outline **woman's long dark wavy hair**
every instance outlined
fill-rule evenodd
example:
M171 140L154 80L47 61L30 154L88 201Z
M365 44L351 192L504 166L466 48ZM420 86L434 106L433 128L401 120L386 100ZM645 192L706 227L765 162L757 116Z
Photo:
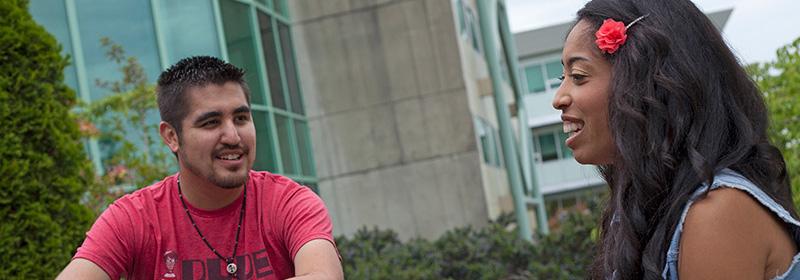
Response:
M590 40L594 41L594 33L608 17L628 24L643 14L648 16L629 28L627 41L616 53L606 56L612 66L612 78L609 105L609 122L617 153L612 164L599 168L611 191L610 200L603 215L598 255L592 270L592 278L604 279L615 271L619 279L659 279L663 269L670 240L688 199L701 183L711 183L715 173L725 168L730 168L742 174L757 185L796 217L783 156L767 139L768 118L766 108L760 92L741 66L712 22L689 0L593 0L578 12L578 20L587 21L593 27Z

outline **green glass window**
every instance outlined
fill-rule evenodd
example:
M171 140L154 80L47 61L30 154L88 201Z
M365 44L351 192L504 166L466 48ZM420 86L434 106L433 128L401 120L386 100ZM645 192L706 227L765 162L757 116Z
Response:
M271 129L269 115L267 112L263 111L253 110L252 113L253 120L256 131L256 160L254 164L254 169L264 171L277 172L278 170L275 158L275 154L272 135L273 131Z
M265 105L262 84L259 75L258 62L255 41L253 37L253 29L250 23L250 6L231 0L220 1L220 7L222 18L229 61L233 64L243 68L247 71L245 77L251 92L251 102L254 104Z
M480 45L479 40L480 30L478 26L478 22L476 21L475 16L472 10L468 6L465 9L465 14L468 27L468 34L472 42L472 45L476 52L480 52Z
M295 139L291 132L290 123L290 119L284 116L279 114L275 114L275 118L278 136L279 147L282 160L283 173L290 174L299 174L298 170L295 168L294 161L294 157L292 151L292 143Z
M119 65L107 57L106 53L109 48L102 45L101 39L106 38L123 47L126 56L136 57L143 69L149 82L154 82L161 71L160 59L157 46L151 6L149 1L143 2L117 1L110 2L104 1L76 0L74 4L78 26L77 26L85 69L85 76L79 77L88 87L90 101L96 101L113 94L112 89L102 86L97 82L113 82L122 80L123 76ZM98 139L99 157L104 164L109 160L111 155L124 147L121 143L109 138ZM116 127L112 124L97 123L99 130L124 129L128 134L138 133L139 129L126 126ZM151 110L145 117L145 125L157 125L160 118L157 110ZM132 137L131 142L138 147L144 147L146 143L142 137ZM153 130L151 137L156 140L159 136ZM166 148L163 146L154 145L148 148Z
M168 0L166 1L157 1L160 5L160 19L161 23L160 27L164 30L165 36L166 51L168 59L168 63L171 65L183 58L198 55L207 55L217 57L221 57L217 30L215 26L214 14L211 0Z
M310 137L308 134L308 127L305 121L295 120L296 141L298 149L299 158L301 163L302 175L314 175L314 162L310 159L312 159L312 152L311 148Z
M509 67L507 62L505 58L505 50L501 47L497 49L499 49L499 53L498 54L500 59L499 60L501 75L502 79L507 82L510 82L509 71L508 72Z
M488 122L481 118L476 118L477 130L481 147L484 163L491 165L500 167L502 166L501 155L500 156L501 150L498 133Z
M264 60L267 70L267 78L269 85L272 106L281 109L286 109L286 103L283 92L276 44L272 17L260 11L258 13L258 18L262 44Z
M53 34L62 47L61 52L62 56L70 56L70 65L64 69L64 80L66 84L74 90L78 89L76 70L74 66L74 57L72 47L72 42L68 27L68 21L64 1L30 1L29 8L32 17L50 33Z
M286 175L297 181L307 185L316 185L312 147L302 102L300 85L294 53L288 18L288 8L285 0L257 0L251 1L219 0L221 8L229 60L243 68L253 75L247 77L249 83L257 83L258 88L251 87L251 93L258 94L259 100L253 98L252 107L257 136L258 153L255 167ZM255 41L256 37L261 41Z
M483 154L484 163L489 164L491 163L491 158L490 153L492 149L491 148L489 137L487 134L481 134L480 137L481 146Z
M299 114L304 114L304 109L301 96L300 87L298 80L295 61L293 53L294 48L292 42L291 33L288 25L279 22L278 25L280 38L284 69L292 112Z
M283 16L288 17L288 9L286 0L272 0L273 2L273 10L277 13Z
M573 156L572 151L565 143L566 139L570 136L568 134L564 133L561 131L559 131L559 144L561 147L561 154L562 154L561 158L572 158Z
M499 131L498 131L493 128L492 128L494 147L493 151L494 157L494 162L495 166L501 167L503 166L502 157L502 149L499 135Z
M465 34L466 30L466 26L465 22L463 9L464 9L462 0L457 0L456 9L459 22L460 32L461 34Z
M105 56L107 49L101 45L101 38L106 37L123 47L127 56L136 57L144 69L149 81L154 82L161 71L152 14L149 1L106 1L76 0L75 4L86 72L86 80L90 86L90 95L92 100L97 100L110 94L110 90L99 87L95 81L119 81L122 77L117 65Z
M547 75L548 85L551 89L555 89L559 87L561 83L559 79L563 72L563 67L559 61L554 61L546 64L545 68L546 68Z
M538 151L540 154L542 161L547 161L551 160L558 159L558 152L556 147L555 136L551 133L546 133L541 135L537 136L538 144Z
M542 69L540 65L536 64L531 66L526 67L524 71L525 75L525 79L527 83L527 93L534 93L543 92L545 89L545 83L543 77Z
M489 164L494 165L496 166L497 158L496 141L493 129L487 123L486 128L488 140L487 146L489 158Z

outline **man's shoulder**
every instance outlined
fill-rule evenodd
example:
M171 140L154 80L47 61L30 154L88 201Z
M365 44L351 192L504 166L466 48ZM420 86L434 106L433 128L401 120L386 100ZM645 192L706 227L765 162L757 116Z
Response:
M251 171L250 176L250 180L257 189L256 192L263 194L263 199L284 201L287 200L292 200L300 196L305 196L315 194L309 187L302 185L291 179L285 176L275 174L265 171Z
M150 207L154 207L162 203L168 202L169 191L174 183L176 175L171 175L146 187L134 191L119 198L111 204L111 205L132 210L141 210Z
M300 188L306 188L288 177L277 174L272 173L265 171L251 171L250 174L251 181L259 188L266 190L273 191L279 191L294 190Z

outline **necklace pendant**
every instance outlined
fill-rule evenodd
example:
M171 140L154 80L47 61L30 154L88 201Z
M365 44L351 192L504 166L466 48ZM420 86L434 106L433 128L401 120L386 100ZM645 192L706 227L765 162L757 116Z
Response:
M232 262L229 262L227 265L226 269L229 274L232 275L236 274L238 268L236 264Z

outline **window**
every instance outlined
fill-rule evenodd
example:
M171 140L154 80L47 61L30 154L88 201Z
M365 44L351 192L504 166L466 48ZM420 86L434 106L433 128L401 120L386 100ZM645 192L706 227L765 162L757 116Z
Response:
M246 78L251 87L253 117L256 128L258 145L256 161L254 169L280 173L306 185L316 186L315 171L310 137L301 97L301 88L298 79L289 23L286 18L286 2L282 0L260 0L253 4L247 4L232 0L219 0L223 18L225 37L231 62L244 68L248 74Z
M540 65L536 65L532 66L524 68L525 77L526 82L527 80L527 93L531 93L544 92L545 88L544 77Z
M467 27L467 32L472 44L474 50L479 53L481 52L480 41L480 30L475 16L473 12L469 7L465 7L465 16Z
M101 38L107 37L116 43L124 47L125 55L137 58L146 73L149 82L154 82L161 71L151 8L149 1L99 1L79 0L75 2L78 25L86 72L85 78L89 85L91 100L98 100L110 94L110 90L98 86L96 80L107 81L119 81L122 77L117 65L106 56L107 48L101 45Z
M107 38L124 48L125 56L135 57L143 69L149 84L155 82L161 70L160 58L156 41L155 25L150 2L126 1L99 1L78 0L74 1L77 31L80 36L79 45L72 51L81 51L85 72L77 76L79 83L87 84L89 100L85 102L98 101L114 93L111 88L103 86L99 82L110 82L122 80L123 76L117 63L105 56L109 48L102 45L101 40ZM110 138L101 138L97 141L99 154L92 155L104 164L108 163L114 153L119 150L125 148L122 143ZM99 130L123 129L129 134L139 133L143 128L125 125L118 127L111 123L96 123ZM147 127L155 127L160 121L158 110L150 110L146 113L144 122ZM138 147L148 146L143 137L132 137L130 142ZM153 129L148 136L152 139L159 139L157 131ZM151 142L151 149L159 148L166 149L166 146L160 146ZM86 96L85 92L81 94Z
M563 133L560 126L552 126L541 129L532 129L532 132L534 152L538 161L543 162L554 160L572 158L572 151L564 144L569 135Z
M539 135L536 137L538 144L538 150L540 157L541 161L547 161L557 159L559 158L558 153L557 146L554 135L555 134L549 133L543 135Z
M107 37L123 47L127 56L136 57L143 68L150 83L154 83L161 70L185 57L197 55L209 55L223 58L246 71L245 79L250 89L251 109L257 136L257 155L254 169L279 173L310 186L316 186L314 160L302 98L302 85L299 80L294 53L287 0L171 0L149 1L111 1L76 0L72 1L31 1L30 8L32 15L53 34L62 46L63 54L72 55L73 63L81 67L68 66L65 70L66 83L79 91L82 84L86 91L79 93L91 101L105 97L110 91L96 85L95 80L115 81L121 78L118 66L105 56L106 48L101 45L100 38ZM91 155L98 166L109 150L117 149L120 144L112 140L99 140L99 150ZM147 124L157 124L160 119L155 109L146 119ZM133 143L141 148L143 143Z
M466 26L464 13L463 9L464 9L462 0L457 0L456 3L456 10L459 23L460 34L464 35L465 33L466 35Z
M263 55L267 73L267 78L270 92L269 93L272 102L271 106L282 109L286 109L286 103L283 90L278 59L274 28L272 17L262 12L258 12L258 19L263 51Z
M461 36L465 36L467 41L471 44L474 50L479 53L481 52L481 45L479 23L476 19L476 17L472 9L461 0L455 0L456 17L458 18L459 32Z
M294 48L292 42L291 33L288 25L283 23L278 23L278 27L281 46L283 70L285 74L284 76L288 90L290 106L293 113L300 114L304 114L304 109L301 97L300 88L296 70L294 54L293 52Z
M36 21L47 29L58 41L62 47L61 56L70 56L70 64L64 69L64 80L67 85L74 90L78 90L78 84L74 58L72 42L70 36L69 28L65 5L64 1L29 1L29 9L32 16Z
M546 62L529 64L522 66L523 85L525 89L524 93L534 94L550 92L557 90L561 83L560 79L559 79L563 72L563 68L559 60L551 60Z
M475 121L481 147L484 163L498 167L503 167L501 153L502 149L498 131L487 121L478 117Z
M253 169L260 170L274 171L278 170L278 165L275 156L275 150L272 144L273 142L273 133L274 129L270 129L272 121L268 112L260 110L252 110L253 120L256 131L256 148L257 154Z
M565 133L561 132L557 134L559 134L559 139L558 144L559 142L561 146L562 158L572 158L573 156L572 150L568 147L567 147L565 143L569 135Z
M283 16L286 17L288 16L288 9L286 0L272 0L273 2L273 9Z
M164 31L164 37L166 41L166 53L168 64L171 65L184 58L192 56L203 55L207 55L217 57L221 57L220 45L214 19L213 5L211 0L205 0L201 1L193 0L171 0L167 1L158 1L160 8L160 17L161 27Z
M265 105L262 83L259 74L257 50L254 38L253 27L250 20L250 6L234 1L229 0L225 1L220 1L220 7L222 18L229 61L233 64L246 70L245 79L251 91L251 103L261 105Z

